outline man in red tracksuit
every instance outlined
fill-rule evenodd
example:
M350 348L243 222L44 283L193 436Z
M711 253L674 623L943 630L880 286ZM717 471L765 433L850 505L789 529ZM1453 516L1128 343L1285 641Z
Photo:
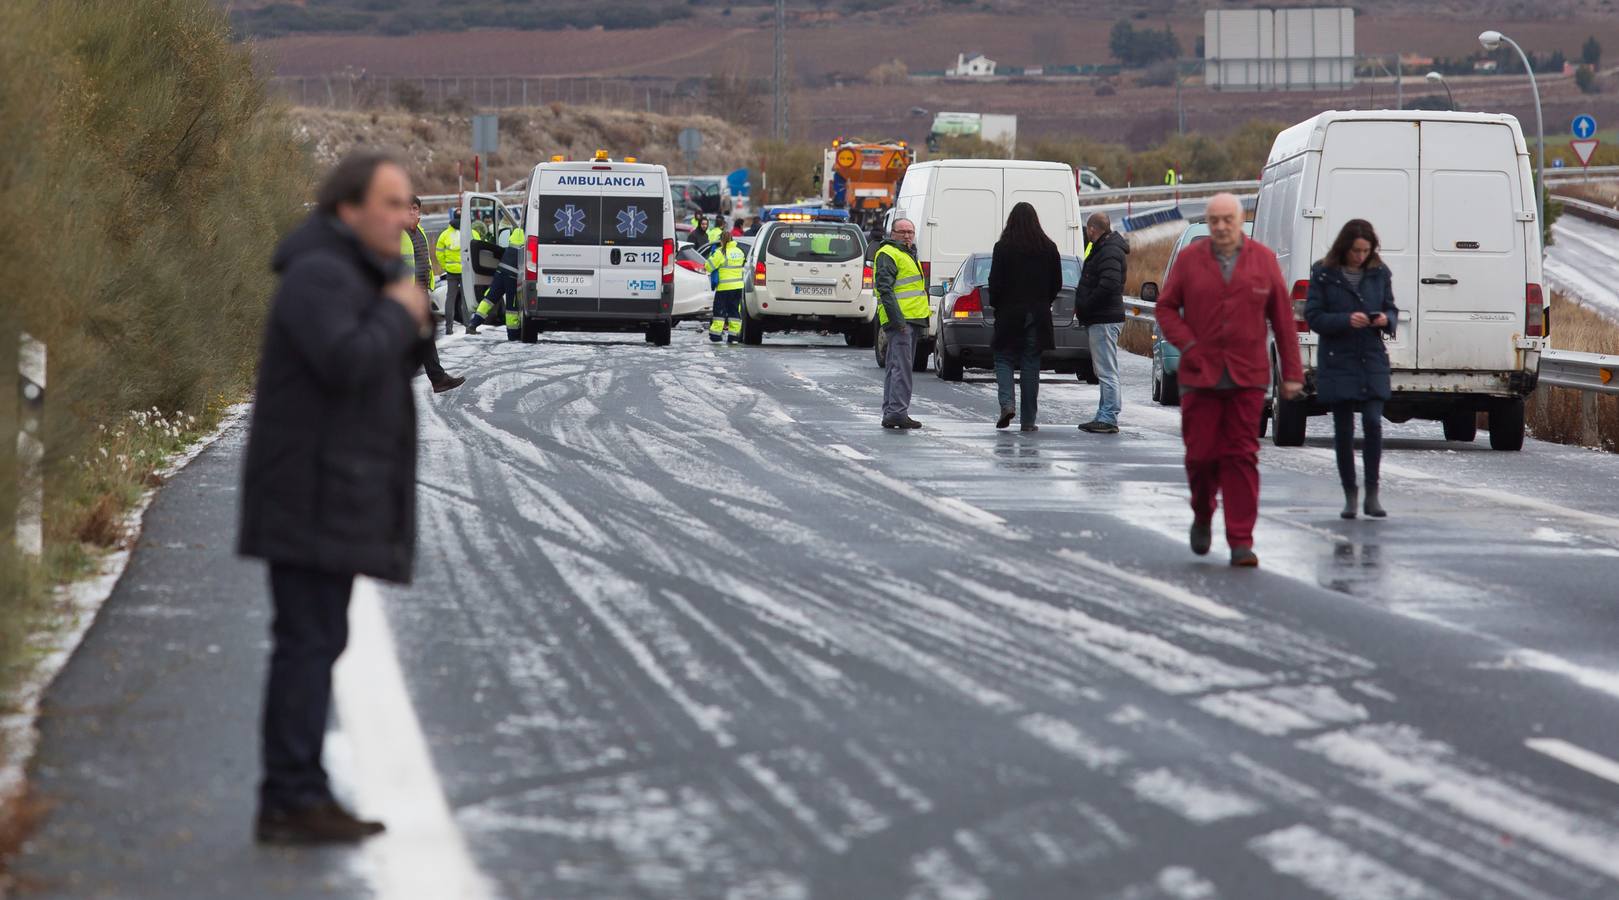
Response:
M1271 377L1266 325L1274 331L1282 378L1281 397L1292 400L1302 389L1303 374L1289 292L1273 251L1243 234L1244 210L1235 196L1223 193L1211 199L1206 212L1210 236L1193 242L1178 255L1158 300L1156 317L1164 338L1181 351L1179 367L1183 434L1194 519L1190 534L1191 549L1200 556L1209 552L1217 497L1224 496L1226 532L1233 566L1258 566L1252 539L1259 497L1258 446L1265 391Z

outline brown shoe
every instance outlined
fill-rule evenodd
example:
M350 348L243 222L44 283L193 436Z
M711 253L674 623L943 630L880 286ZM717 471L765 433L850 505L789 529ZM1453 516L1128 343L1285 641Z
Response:
M463 376L451 376L433 383L432 388L434 393L442 393L456 388L464 384L467 379Z
M325 803L290 811L261 810L256 822L255 836L258 843L287 846L331 844L352 844L384 832L386 827L380 822L361 820L332 800Z
M1260 563L1259 558L1251 547L1232 547L1230 553L1230 565L1234 567L1258 567Z

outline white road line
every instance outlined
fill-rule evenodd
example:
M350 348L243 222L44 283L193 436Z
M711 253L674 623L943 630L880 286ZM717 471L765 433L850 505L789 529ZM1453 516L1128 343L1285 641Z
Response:
M1130 584L1214 618L1229 620L1241 620L1247 617L1242 613L1208 598L1193 593L1175 584L1155 578L1131 572L1116 565L1102 562L1082 552L1070 549L1058 550L1057 555L1064 559L1109 579Z
M1525 745L1531 749L1615 784L1619 784L1619 763L1609 758L1559 739L1551 738L1534 738L1525 740Z
M827 448L849 459L859 461L869 461L874 458L844 444L830 444Z
M471 859L438 780L405 683L376 583L357 578L350 604L350 641L334 672L334 691L340 726L351 752L355 802L363 814L381 819L388 827L386 834L364 845L377 898L486 898L494 893Z

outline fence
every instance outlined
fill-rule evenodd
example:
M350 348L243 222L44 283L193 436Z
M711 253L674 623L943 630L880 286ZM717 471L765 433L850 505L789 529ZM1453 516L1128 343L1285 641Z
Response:
M315 76L276 76L269 79L272 93L289 104L350 110L400 107L411 109L478 109L534 107L553 102L644 111L672 115L687 115L701 112L701 99L695 90L683 90L666 78L622 78L511 76L382 76L341 73Z

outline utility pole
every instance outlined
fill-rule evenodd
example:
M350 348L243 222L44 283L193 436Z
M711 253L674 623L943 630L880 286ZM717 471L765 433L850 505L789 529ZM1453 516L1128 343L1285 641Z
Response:
M786 74L785 19L785 0L776 0L773 85L774 91L774 110L773 133L777 140L785 141L788 135L787 116Z

